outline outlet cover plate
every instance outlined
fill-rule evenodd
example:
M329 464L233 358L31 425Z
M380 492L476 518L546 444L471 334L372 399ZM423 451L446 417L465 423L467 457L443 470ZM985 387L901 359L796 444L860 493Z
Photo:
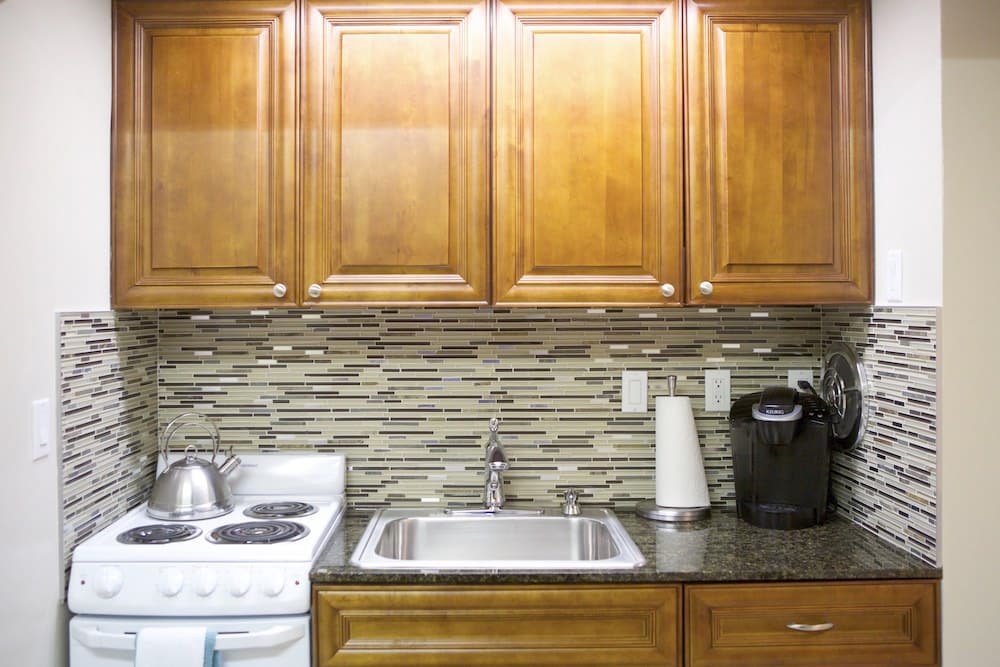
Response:
M798 369L790 369L787 373L787 386L800 390L798 383L801 380L808 382L815 387L812 370Z
M729 369L706 369L705 374L705 410L709 412L729 412L731 405L731 382Z

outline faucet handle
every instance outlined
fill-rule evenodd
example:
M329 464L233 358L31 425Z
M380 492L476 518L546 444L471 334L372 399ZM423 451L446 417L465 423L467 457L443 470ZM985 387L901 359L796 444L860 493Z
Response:
M497 433L499 428L499 419L495 417L490 419L489 428L491 433Z
M580 514L579 499L579 495L580 491L576 489L570 488L564 492L564 503L562 509L563 514L567 516L576 516Z

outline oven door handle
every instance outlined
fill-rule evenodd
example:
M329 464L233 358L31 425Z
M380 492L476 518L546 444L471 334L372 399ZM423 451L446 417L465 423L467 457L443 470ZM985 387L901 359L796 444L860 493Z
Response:
M258 632L221 632L217 634L215 650L221 652L225 651L276 647L302 638L305 633L304 627L299 625L277 625ZM88 626L72 625L71 636L87 648L135 651L136 635L132 633L111 633L100 631L96 625Z

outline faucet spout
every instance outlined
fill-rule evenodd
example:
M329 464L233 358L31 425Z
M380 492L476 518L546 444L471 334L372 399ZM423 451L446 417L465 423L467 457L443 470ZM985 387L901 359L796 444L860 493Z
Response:
M491 511L502 509L505 501L503 487L503 472L509 469L509 463L498 435L499 421L496 417L490 420L490 435L486 446L485 457L484 507Z

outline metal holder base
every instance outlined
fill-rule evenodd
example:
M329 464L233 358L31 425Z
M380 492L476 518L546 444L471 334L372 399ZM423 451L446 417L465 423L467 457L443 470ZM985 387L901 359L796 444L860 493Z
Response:
M645 500L636 505L636 513L643 518L659 521L670 522L688 522L706 519L710 516L710 506L696 507L666 507L657 505L654 500Z

